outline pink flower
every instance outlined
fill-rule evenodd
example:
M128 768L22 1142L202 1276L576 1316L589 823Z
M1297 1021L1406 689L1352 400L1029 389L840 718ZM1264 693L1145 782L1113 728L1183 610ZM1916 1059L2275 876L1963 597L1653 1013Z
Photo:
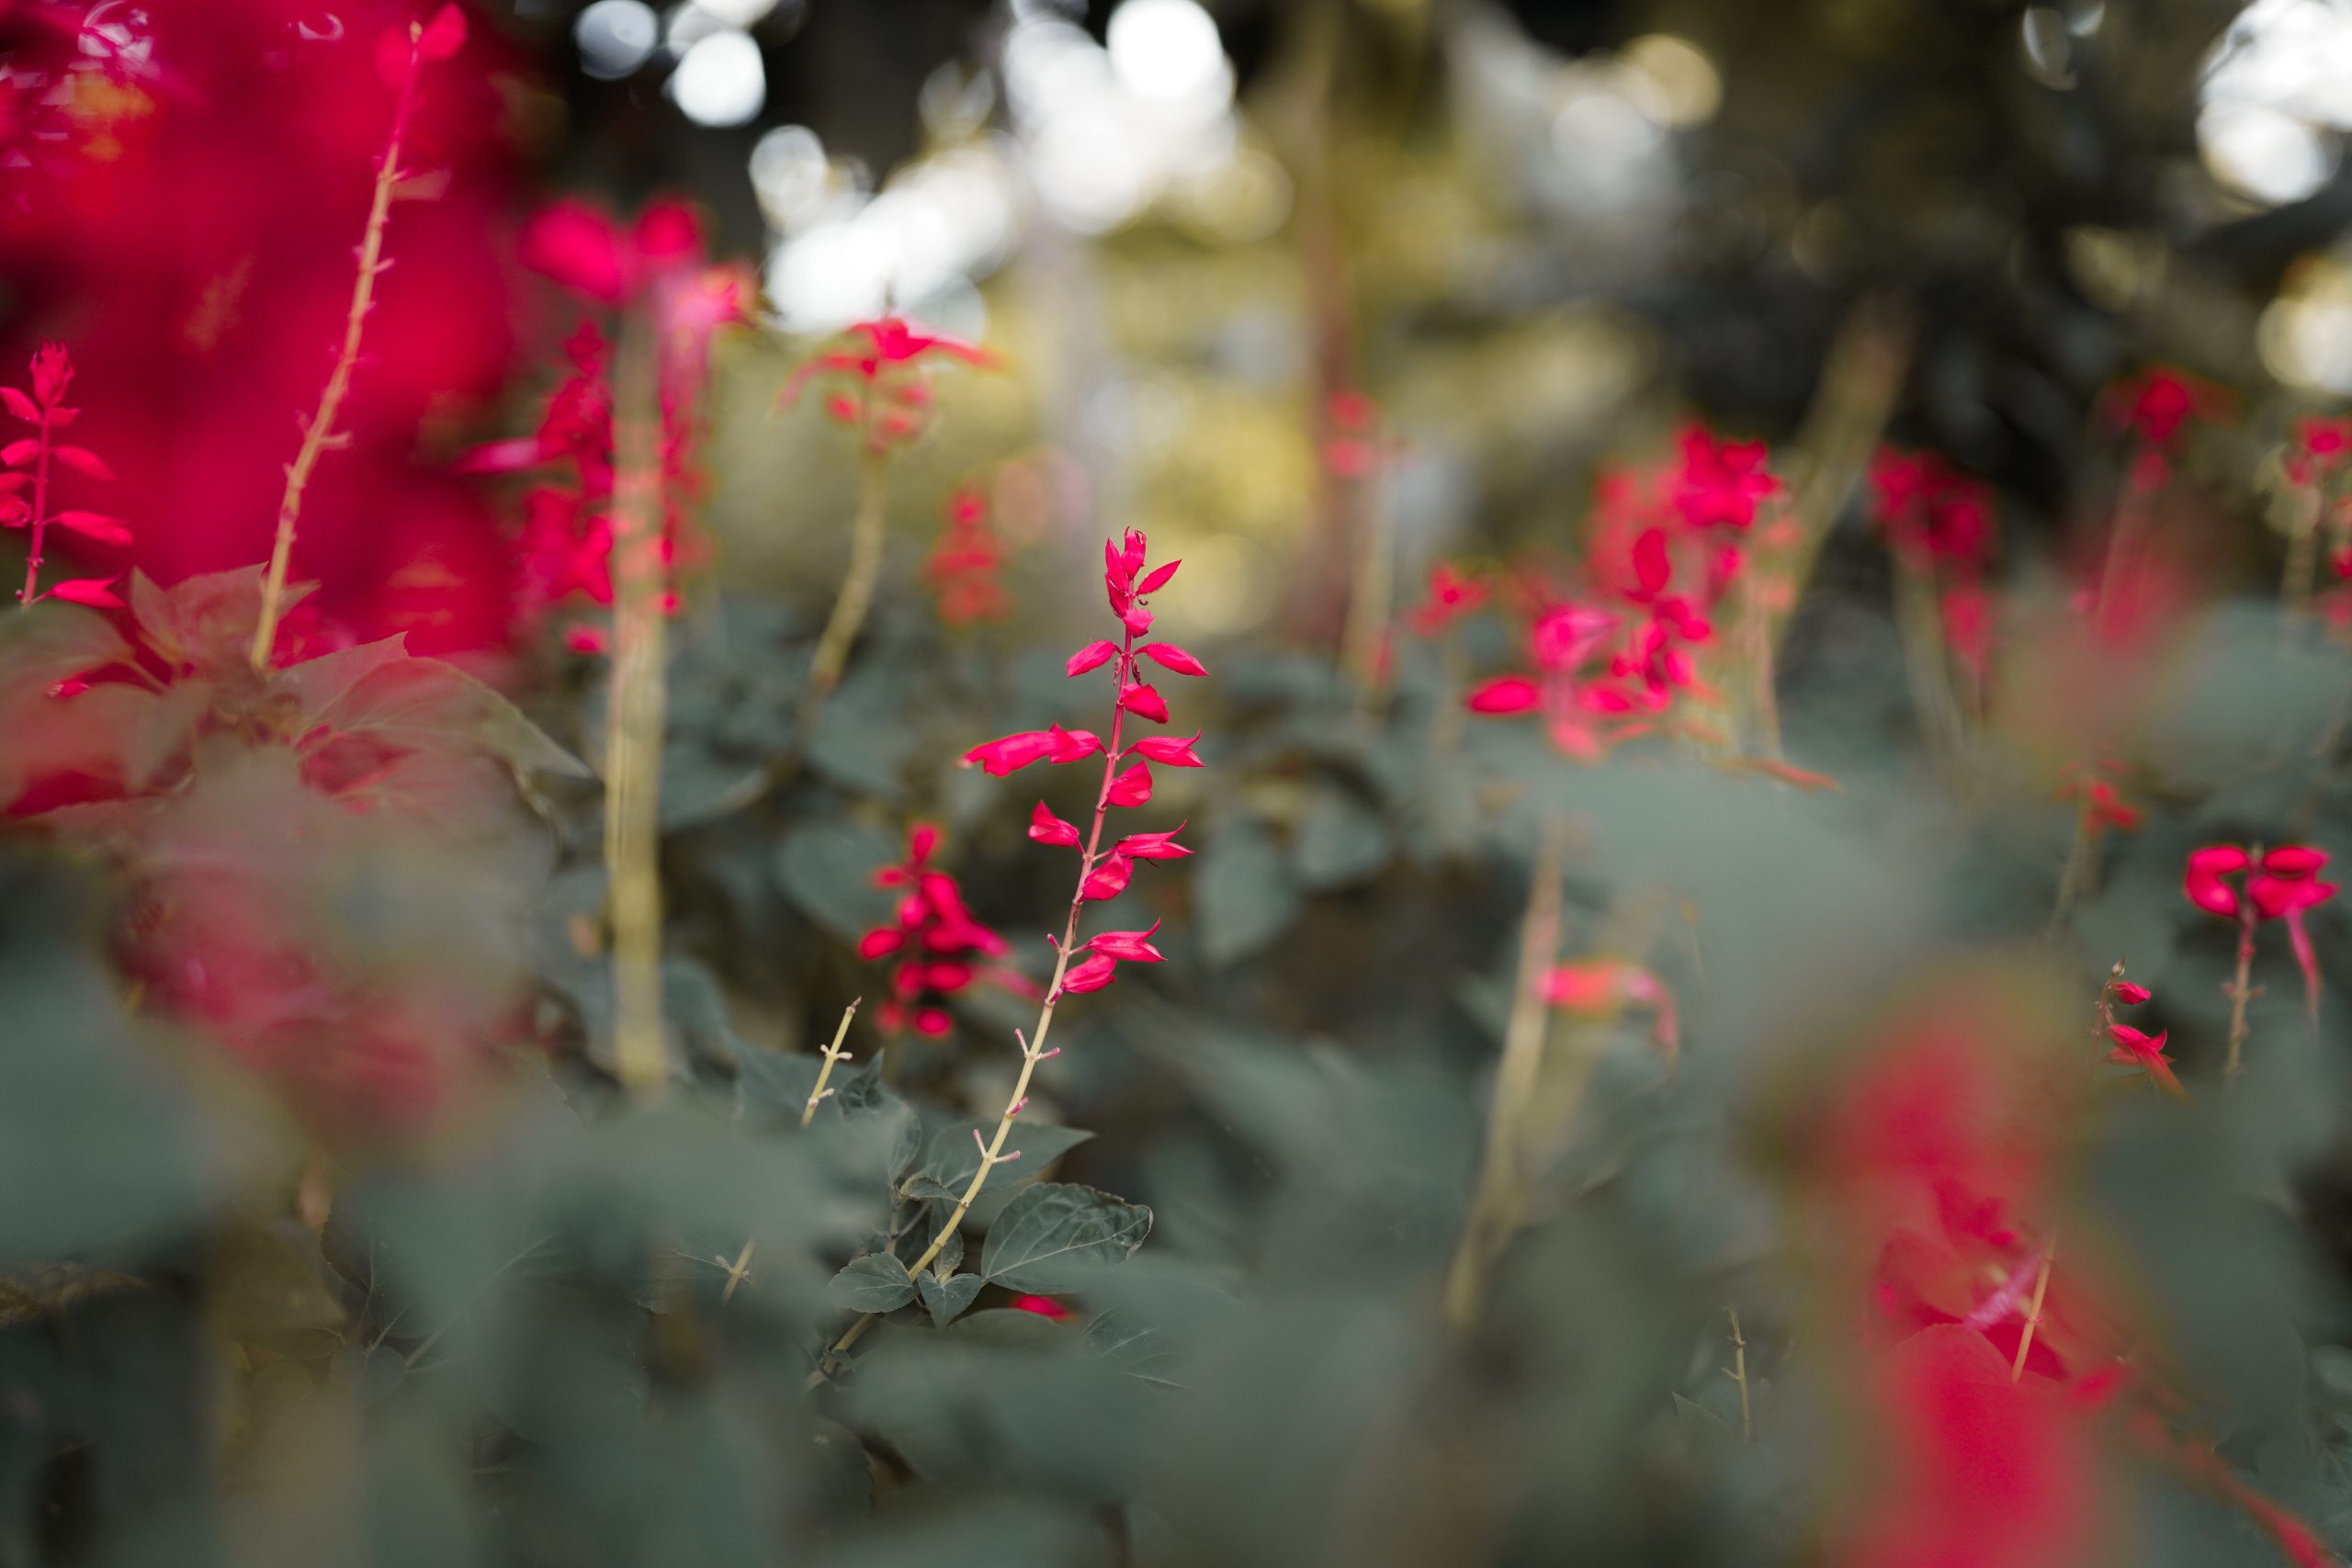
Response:
M1694 528L1719 526L1746 530L1753 525L1761 501L1780 491L1780 482L1763 469L1768 454L1764 444L1722 442L1701 425L1688 426L1680 439L1683 468L1675 489L1675 502L1685 521Z
M2242 959L2251 953L2252 931L2258 921L2280 919L2287 925L2291 947L2305 981L2308 1003L2315 1021L2321 988L2321 975L2304 920L2305 912L2335 896L2338 886L2319 879L2330 857L2326 852L2309 846L2282 846L2263 853L2257 863L2244 848L2217 844L2191 852L2184 876L2184 892L2192 903L2211 913L2241 921ZM2229 879L2245 874L2243 891Z
M2152 1036L2129 1025L2117 1023L2108 1026L2108 1035L2117 1047L2106 1056L2109 1062L2142 1068L2165 1091L2185 1098L2185 1093L2165 1052L2168 1033L2161 1032Z
M1431 570L1424 600L1407 615L1408 625L1415 634L1428 639L1435 637L1458 620L1476 612L1487 601L1488 588L1458 570L1452 563L1440 561Z
M1157 963L1163 961L1164 956L1148 940L1159 929L1159 922L1155 921L1151 928L1140 931L1114 931L1099 933L1088 944L1089 951L1124 962Z
M976 367L993 368L1001 362L988 349L948 335L925 332L900 317L886 316L852 324L842 334L849 346L819 354L797 370L786 385L782 400L790 404L809 379L820 376L842 378L849 389L827 400L828 416L861 429L869 451L878 454L919 434L930 401L929 387L922 377L922 362L933 357L955 360Z
M1081 840L1077 826L1053 814L1041 800L1034 809L1028 836L1038 842L1057 846L1076 846Z
M1007 950L1003 938L974 919L954 877L930 864L941 840L936 827L919 822L910 829L906 861L876 869L873 880L878 887L909 889L899 901L893 924L867 931L857 945L860 958L870 963L897 959L889 978L891 996L876 1012L876 1023L888 1034L910 1028L931 1038L946 1034L953 1020L941 1004L981 979L1018 989L1017 976L976 964L972 959L998 957Z
M1148 761L1180 768L1196 768L1204 766L1193 749L1200 737L1197 733L1193 739L1184 739L1165 736L1148 736L1136 741L1127 752Z

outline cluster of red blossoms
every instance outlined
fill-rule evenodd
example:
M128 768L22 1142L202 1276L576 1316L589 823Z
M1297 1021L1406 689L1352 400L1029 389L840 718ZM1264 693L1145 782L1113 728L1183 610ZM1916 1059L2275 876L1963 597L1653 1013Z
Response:
M1012 734L972 749L963 761L999 777L1040 761L1065 765L1101 754L1104 760L1090 833L1056 815L1041 799L1033 811L1029 837L1042 843L1078 850L1081 864L1066 941L1073 943L1083 904L1115 897L1128 886L1136 863L1181 859L1193 852L1175 840L1178 829L1129 834L1102 849L1102 829L1110 807L1137 807L1149 802L1155 783L1149 766L1200 767L1193 739L1150 734L1123 745L1123 729L1129 715L1154 724L1167 724L1170 712L1160 694L1140 675L1144 660L1179 675L1202 676L1207 671L1194 656L1170 642L1136 643L1153 626L1148 598L1175 577L1180 561L1147 570L1147 536L1130 528L1117 544L1105 540L1105 586L1110 608L1123 626L1122 641L1095 640L1071 654L1065 668L1071 678L1114 663L1117 698L1109 739L1060 728ZM1113 982L1118 962L1160 962L1162 955L1149 942L1157 924L1148 931L1108 931L1060 953L1058 979L1051 997L1100 989Z
M44 594L39 587L47 529L53 525L106 547L129 545L132 536L120 521L91 511L48 509L53 464L92 479L109 479L114 476L104 461L87 448L55 439L74 422L80 411L62 403L75 371L63 345L49 343L30 360L30 391L0 386L0 403L11 416L36 428L37 434L0 446L0 526L28 528L30 549L18 603L28 605L46 596L103 608L122 603L107 587L112 579L71 580L55 584Z
M2109 1062L2142 1071L2160 1089L2179 1098L2186 1094L2175 1073L2170 1058L2164 1055L2169 1032L2159 1032L2153 1035L2132 1026L2117 1022L2112 1014L2116 1005L2137 1006L2151 1000L2151 990L2123 978L2123 964L2119 962L2102 988L2097 1008L2100 1032L2113 1046L2106 1058Z
M878 457L919 434L931 402L930 387L921 373L922 360L936 355L990 369L1000 362L984 347L951 336L924 332L899 317L887 316L853 324L844 334L853 346L821 353L797 370L786 387L781 401L789 405L812 378L840 378L842 384L827 397L824 406L828 417L861 431L868 454Z
M1609 747L1645 731L1683 694L1713 696L1697 673L1696 652L1714 639L1716 614L1747 566L1741 540L1755 525L1762 502L1781 488L1766 468L1762 443L1727 443L1695 426L1682 434L1680 466L1654 487L1621 474L1604 481L1590 563L1591 596L1548 603L1534 615L1530 639L1535 671L1489 680L1468 694L1470 710L1489 715L1540 713L1556 747L1577 761L1596 761Z
M526 228L520 245L526 264L602 308L617 310L640 301L650 304L658 333L655 378L659 410L661 529L654 548L665 577L693 553L684 513L700 488L693 459L697 400L712 335L720 326L742 321L743 283L733 269L707 265L700 225L691 210L677 202L656 203L627 231L583 203L563 202L543 211ZM575 597L608 609L614 602L612 513L616 479L612 347L605 333L590 320L563 346L570 367L532 435L480 448L460 466L462 472L510 472L563 464L572 470L570 481L537 484L524 500L525 525L519 544L521 615L534 621ZM603 625L585 622L569 628L566 642L577 653L601 652L609 641ZM674 614L678 596L665 586L662 607Z
M2321 983L2316 959L2304 921L2305 912L2333 897L2338 886L2320 879L2330 854L2310 846L2282 846L2264 852L2228 844L2199 848L2188 856L2183 892L2197 908L2240 922L2242 943L2250 950L2256 923L2283 919L2312 1006L2316 1008Z
M1005 970L984 966L975 960L1001 957L1006 951L1005 940L972 917L955 877L930 863L941 838L935 826L918 822L910 831L906 862L876 870L872 877L876 887L905 889L892 923L868 931L859 943L859 955L870 963L896 958L891 973L891 996L876 1010L876 1023L888 1034L908 1030L931 1038L944 1037L953 1028L944 1002L982 979L1019 989L1017 978Z
M1490 595L1487 587L1448 562L1440 561L1431 569L1424 600L1407 614L1407 624L1414 634L1426 639L1442 636L1452 625L1482 608Z
M1935 582L1945 640L1979 682L1986 676L1991 649L1990 601L1982 581L1996 543L1988 487L1957 471L1933 452L1905 453L1890 449L1880 452L1872 466L1873 521L1883 530L1902 569Z
M922 579L933 593L940 621L950 628L1003 620L1012 611L1012 602L998 576L1010 551L990 525L987 496L978 488L967 485L959 487L949 500L944 527L922 567Z

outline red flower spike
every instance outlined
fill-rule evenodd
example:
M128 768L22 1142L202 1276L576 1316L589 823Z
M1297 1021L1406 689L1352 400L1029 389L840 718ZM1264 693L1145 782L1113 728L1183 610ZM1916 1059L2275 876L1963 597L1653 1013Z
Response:
M1197 768L1204 765L1193 749L1200 737L1197 733L1193 739L1183 739L1167 736L1148 736L1137 740L1127 751L1148 761L1179 768Z
M1181 648L1166 642L1155 642L1142 647L1136 651L1143 657L1150 659L1174 673L1195 677L1206 676L1207 671L1198 660Z
M1122 693L1121 706L1151 722L1167 723L1169 718L1169 712L1164 700L1154 687L1143 682L1134 682Z
M1081 836L1080 830L1075 825L1056 816L1041 800L1034 808L1028 837L1039 842L1055 846L1069 847L1079 845Z
M1099 667L1115 656L1118 651L1117 645L1106 639L1101 639L1089 644L1070 656L1066 664L1067 676L1074 678Z
M1106 795L1106 802L1113 807L1134 807L1148 804L1152 795L1153 778L1147 764L1138 762L1114 776Z
M924 1035L944 1035L952 1026L950 1016L940 1004L983 978L1018 990L1018 979L1002 971L983 971L973 960L1006 952L1004 939L972 918L955 878L929 864L941 841L937 828L917 823L910 830L906 861L876 869L872 879L876 886L912 888L899 903L893 923L867 932L858 945L859 957L869 963L898 958L890 975L890 989L899 1001L877 1010L874 1021L888 1034L909 1027Z

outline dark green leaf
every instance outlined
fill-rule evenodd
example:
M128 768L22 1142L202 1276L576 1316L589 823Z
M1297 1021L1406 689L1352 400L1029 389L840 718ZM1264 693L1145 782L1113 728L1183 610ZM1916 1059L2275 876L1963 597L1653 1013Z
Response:
M991 1227L983 1251L981 1271L990 1280L1023 1290L1057 1292L1079 1288L1096 1272L1128 1257L1140 1246L1151 1228L1151 1210L1079 1184L1049 1183L1031 1188L1013 1200Z
M1193 883L1195 917L1204 957L1214 967L1223 967L1263 950L1288 929L1300 908L1299 890L1290 865L1261 825L1250 818L1226 822L1202 854Z
M538 729L508 700L455 666L436 660L411 659L383 664L358 680L320 712L316 721L339 735L368 734L394 746L423 750L476 751L500 758L519 772L542 772L580 778L591 776L586 766Z
M1379 814L1346 789L1328 785L1316 791L1300 820L1292 852L1300 881L1310 889L1339 887L1372 875L1386 863L1393 850L1389 834Z
M804 827L787 834L777 853L776 869L781 888L792 903L818 925L842 941L854 942L869 930L889 921L895 906L891 895L872 886L873 871L903 858L903 840L867 824L842 822Z
M985 1282L980 1275L970 1273L954 1274L944 1280L927 1269L915 1280L920 1297L936 1326L944 1327L971 1304Z
M855 1258L834 1276L828 1289L831 1301L845 1310L871 1314L885 1313L904 1305L916 1299L917 1287L904 1262L888 1253L876 1253Z
M982 1152L972 1135L991 1136L997 1124L996 1118L959 1120L940 1130L928 1143L922 1166L905 1184L906 1194L911 1198L959 1200L978 1169ZM1092 1137L1092 1133L1051 1123L1016 1122L1008 1141L1008 1151L1018 1149L1022 1157L1010 1166L1001 1166L992 1174L991 1181L1016 1181L1042 1171L1063 1154Z

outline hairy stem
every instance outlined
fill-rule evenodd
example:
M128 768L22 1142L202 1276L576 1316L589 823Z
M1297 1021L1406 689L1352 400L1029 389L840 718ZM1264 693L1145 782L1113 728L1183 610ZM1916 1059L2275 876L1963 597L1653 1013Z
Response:
M1368 705L1377 698L1383 683L1382 654L1387 638L1395 592L1395 559L1387 511L1374 479L1359 482L1356 567L1343 634L1342 651L1345 666L1358 683L1361 701Z
M36 465L29 539L29 551L24 584L19 596L20 606L28 607L38 596L38 576L43 561L43 543L47 523L46 494L49 479L52 431L48 418L44 417L40 434L40 449Z
M1738 1393L1741 1440L1745 1443L1752 1442L1752 1425L1749 1385L1746 1371L1745 1354L1746 1347L1736 1305L1726 1304L1725 1311L1728 1320L1730 1339L1735 1354L1734 1367L1725 1372L1736 1383Z
M812 723L816 709L839 682L850 650L869 612L882 561L887 502L887 458L869 447L862 459L847 571L818 644L810 669L804 724Z
M2241 898L2239 936L2234 974L2227 992L2231 1004L2231 1017L2223 1072L2225 1089L2233 1085L2242 1068L2244 1048L2249 1034L2247 1006L2253 993L2249 983L2255 953L2256 917L2250 899Z
M1462 1237L1453 1261L1445 1293L1445 1315L1457 1328L1466 1328L1477 1316L1486 1274L1518 1210L1522 1179L1522 1123L1539 1077L1549 1020L1544 991L1545 976L1558 949L1562 872L1566 834L1564 819L1555 811L1544 820L1524 915L1513 998L1491 1099L1487 1145Z
M2057 1236L2054 1227L2049 1243L2042 1255L2012 1367L2012 1382L2020 1382L2040 1322L2055 1251Z
M650 328L625 329L615 380L616 484L614 496L612 563L615 590L615 637L606 722L605 851L614 941L616 1073L626 1089L640 1098L659 1094L667 1078L661 962L662 905L659 859L659 790L666 713L667 569L662 554L661 460L653 414L656 381Z
M862 1001L862 998L854 1000L846 1007L831 1043L823 1053L820 1073L802 1111L799 1125L804 1128L810 1124L820 1103L826 1096L828 1080L835 1064L848 1055L842 1047L851 1023Z
M423 28L412 23L409 59L399 87L384 153L377 172L341 347L314 413L304 423L302 439L293 461L288 464L250 660L254 671L266 670L273 648L300 512L312 471L326 450L344 442L334 431L358 358L377 279L388 267L381 255L394 190L401 177L400 150L413 109L423 63L419 45Z
M982 1148L980 1163L944 1224L922 1253L908 1267L912 1275L932 1265L959 1229L995 1167L1017 1156L1003 1154L1015 1120L1027 1102L1031 1082L1039 1064L1057 1052L1045 1049L1067 971L1077 947L1087 884L1098 862L1113 784L1120 756L1125 708L1122 701L1114 708L1095 807L1057 958L1033 1032L1023 1043L1023 1065L992 1136ZM850 1348L874 1322L874 1314L861 1315L828 1348L811 1382L821 1381L827 1361ZM1135 633L1126 630L1115 665L1115 689L1122 699L1133 677Z

